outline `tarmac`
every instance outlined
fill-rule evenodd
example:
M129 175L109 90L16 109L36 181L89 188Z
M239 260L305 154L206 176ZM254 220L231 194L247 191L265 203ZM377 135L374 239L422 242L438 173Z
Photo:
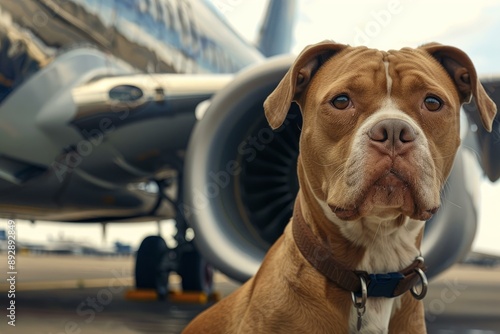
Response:
M0 282L0 333L53 334L98 334L180 333L189 321L212 303L199 304L152 300L148 301L126 300L125 295L133 286L133 277L134 257L98 257L57 255L40 255L27 254L16 256L16 274L7 274L7 269L1 274L7 277ZM425 300L428 332L444 334L453 333L488 334L500 333L500 267L490 268L467 265L457 265L430 282L429 292ZM236 289L239 284L218 273L215 277L215 288L224 297ZM170 275L170 288L174 290L179 289L180 279L177 275ZM8 310L13 299L15 303L15 322L12 322L12 310ZM15 297L12 296L12 281L6 281L11 276L15 277ZM6 253L0 253L0 261L7 261Z

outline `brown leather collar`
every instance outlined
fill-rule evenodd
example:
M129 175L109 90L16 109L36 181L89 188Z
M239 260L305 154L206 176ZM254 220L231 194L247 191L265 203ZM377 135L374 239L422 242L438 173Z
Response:
M311 229L306 223L302 215L299 198L297 198L295 203L292 226L294 240L303 256L307 259L310 264L322 274L340 287L356 294L361 294L361 281L360 277L363 277L368 286L368 297L386 297L390 298L398 296L408 291L418 283L420 277L417 272L417 268L425 272L426 268L421 257L417 258L411 265L398 272L385 274L370 274L364 271L357 271L347 268L337 261L331 252L313 233Z

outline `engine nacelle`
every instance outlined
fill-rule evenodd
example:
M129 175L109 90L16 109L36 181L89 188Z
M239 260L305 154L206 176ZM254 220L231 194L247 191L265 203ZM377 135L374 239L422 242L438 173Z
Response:
M271 93L291 65L294 58L290 56L280 56L250 68L237 75L236 79L214 97L203 118L195 127L189 143L185 169L185 192L184 213L196 233L195 241L203 256L217 268L233 279L244 281L255 274L268 248L281 234L292 214L293 205L298 188L296 165L299 147L298 143L302 119L297 106L293 106L284 125L276 131L271 130L265 118L262 105L267 96ZM454 168L444 194L443 204L439 212L427 225L422 250L429 268L429 277L439 273L460 259L469 250L475 234L477 218L473 197L475 190L466 185L463 150L458 152ZM480 175L477 169L474 174Z

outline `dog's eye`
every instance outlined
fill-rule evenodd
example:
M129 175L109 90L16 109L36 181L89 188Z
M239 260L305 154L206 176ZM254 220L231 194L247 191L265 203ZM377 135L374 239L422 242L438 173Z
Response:
M348 108L352 104L350 99L348 95L344 94L341 94L332 99L331 103L333 107L337 108L335 109L343 110Z
M428 96L424 99L424 103L423 103L426 109L433 112L434 111L439 111L441 108L443 104L443 102L438 98L434 96Z

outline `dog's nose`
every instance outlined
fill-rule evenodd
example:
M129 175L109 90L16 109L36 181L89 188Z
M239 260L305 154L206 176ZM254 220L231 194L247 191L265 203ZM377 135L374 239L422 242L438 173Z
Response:
M406 121L398 119L387 119L380 121L373 126L368 133L368 135L374 144L383 148L391 150L394 148L401 148L407 146L406 144L413 142L415 140L417 135L412 126Z

